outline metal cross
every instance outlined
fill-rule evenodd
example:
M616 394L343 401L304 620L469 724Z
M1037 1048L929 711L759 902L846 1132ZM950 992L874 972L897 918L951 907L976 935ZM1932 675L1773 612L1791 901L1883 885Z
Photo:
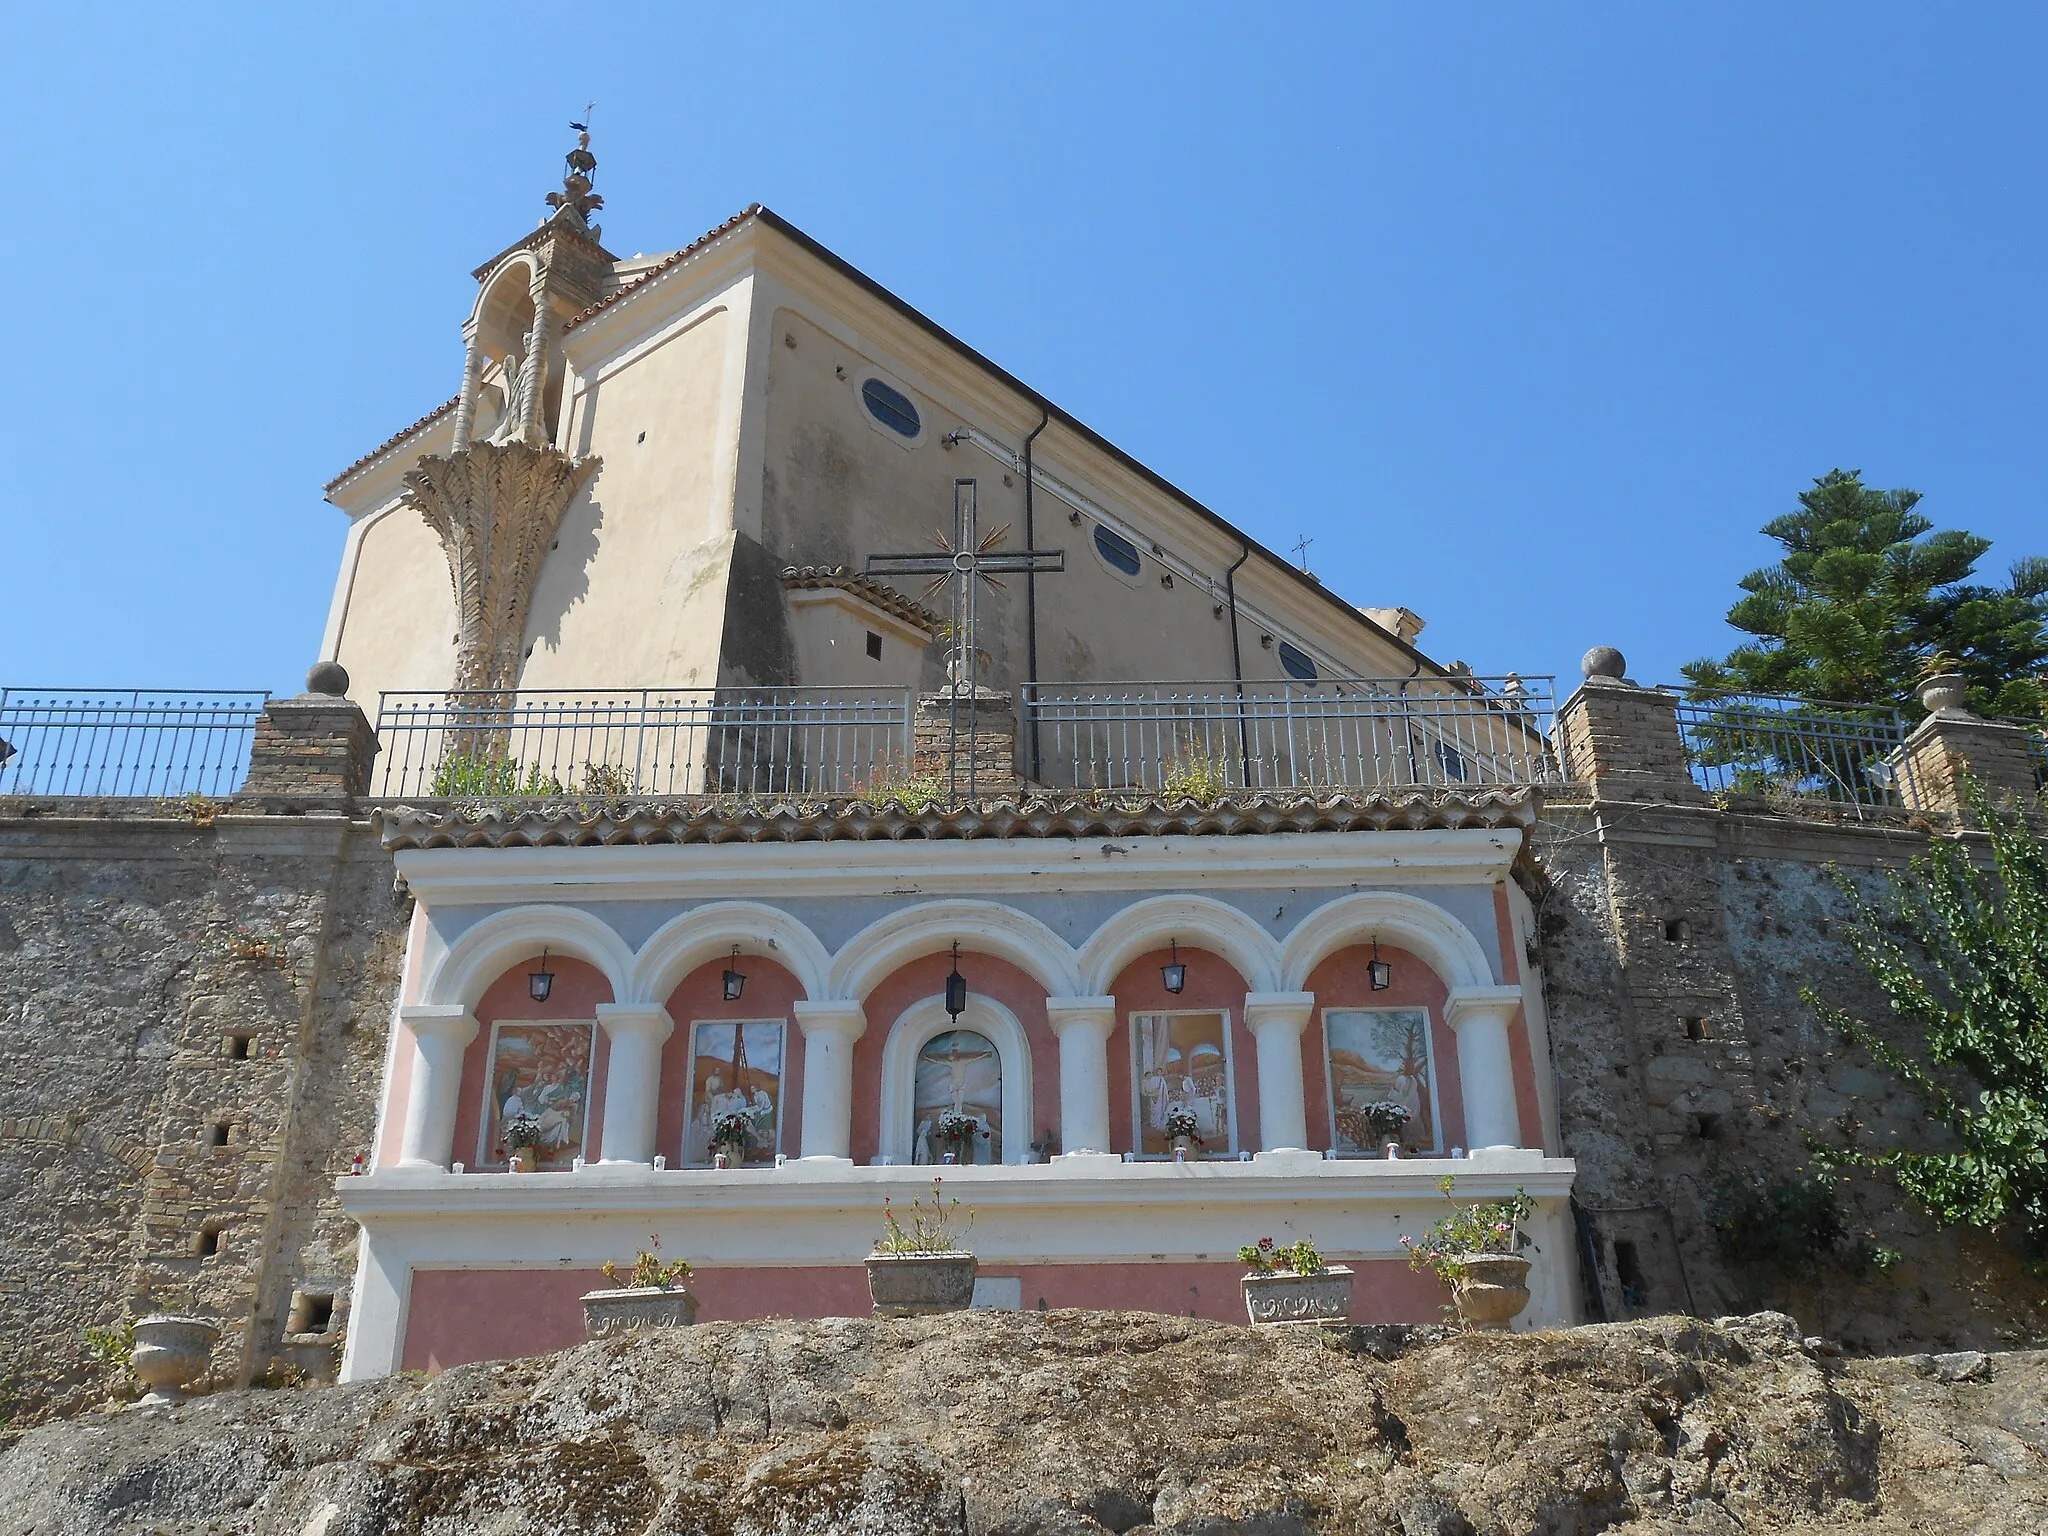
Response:
M954 480L953 534L949 542L942 534L935 539L939 552L869 555L865 568L869 575L920 575L934 578L929 593L943 583L952 586L951 634L953 655L948 667L951 696L949 790L958 798L960 702L964 690L971 704L975 691L976 636L979 587L983 581L1000 588L999 573L1064 572L1064 550L1008 550L993 548L1007 532L1007 524L983 540L978 531L976 479L962 478ZM974 795L974 751L976 710L969 709L968 793Z
M1300 537L1294 547L1299 560L1301 570L1305 573L1308 569L1306 558L1306 550L1315 541L1306 537Z

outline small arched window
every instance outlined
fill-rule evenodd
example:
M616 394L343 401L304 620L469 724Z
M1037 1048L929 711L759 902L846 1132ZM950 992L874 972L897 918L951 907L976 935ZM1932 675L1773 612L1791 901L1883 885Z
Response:
M877 421L905 438L917 438L922 430L921 418L914 403L907 395L876 377L868 377L861 386L862 399L871 416Z
M1315 682L1319 675L1317 666L1313 659L1296 647L1284 641L1278 644L1278 654L1283 669L1293 678L1307 682Z
M1107 527L1098 524L1093 534L1097 551L1106 562L1128 575L1137 576L1141 569L1141 558L1137 548L1131 541Z

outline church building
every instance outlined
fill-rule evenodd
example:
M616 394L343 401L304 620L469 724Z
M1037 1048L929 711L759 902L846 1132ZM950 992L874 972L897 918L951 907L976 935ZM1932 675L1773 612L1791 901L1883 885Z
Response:
M1461 1198L1532 1196L1536 1262L1522 1328L1578 1321L1578 1260L1529 902L1515 876L1554 764L1542 681L1477 678L1416 648L1423 621L1401 606L1355 608L764 207L753 206L677 251L622 259L603 246L586 133L541 225L477 268L456 396L350 466L326 488L350 524L318 669L376 723L375 823L414 905L373 1147L339 1195L362 1234L343 1373L350 1379L563 1346L583 1337L578 1297L643 1248L692 1262L704 1319L866 1313L865 1258L891 1210L941 1187L971 1212L980 1306L1127 1307L1242 1321L1240 1245L1305 1238L1355 1272L1356 1321L1434 1321L1447 1297L1401 1248L1443 1212L1446 1175Z

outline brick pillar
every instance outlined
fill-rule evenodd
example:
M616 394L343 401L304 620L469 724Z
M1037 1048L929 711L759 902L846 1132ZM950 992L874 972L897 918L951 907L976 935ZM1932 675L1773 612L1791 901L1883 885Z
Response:
M308 675L308 692L291 698L270 700L256 724L249 772L237 799L270 813L297 814L309 811L347 812L353 798L369 792L371 766L380 746L362 710L345 696L349 677L336 662L315 666Z
M2037 782L2024 727L1985 720L1964 706L1964 679L1953 673L1928 678L1919 688L1921 703L1930 711L1892 759L1903 800L1917 809L1963 817L1968 809L1960 790L1965 772L1986 785L1994 801L2034 793Z
M961 794L966 793L971 756L975 791L979 797L1014 795L1020 787L1016 761L1017 713L1014 695L978 685L971 690L962 689L958 697L957 771ZM913 728L914 770L948 781L953 770L955 697L950 691L919 696Z
M1637 802L1676 803L1704 801L1709 797L1692 781L1676 719L1677 696L1665 690L1640 687L1624 677L1625 659L1613 647L1596 647L1582 661L1584 684L1559 708L1555 727L1565 772L1572 780L1591 785L1597 798Z

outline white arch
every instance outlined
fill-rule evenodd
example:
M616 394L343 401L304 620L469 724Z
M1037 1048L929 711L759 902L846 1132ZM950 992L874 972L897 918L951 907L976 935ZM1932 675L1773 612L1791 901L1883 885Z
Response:
M539 281L539 269L537 257L530 251L521 250L510 253L491 270L480 284L469 322L470 327L474 328L485 322L487 308L499 299L498 290L504 277L515 267L525 268L525 284L519 291L519 296L530 300L532 286Z
M1221 955L1239 971L1250 993L1279 990L1280 949L1270 935L1242 911L1207 896L1167 895L1142 900L1113 913L1082 945L1078 955L1083 994L1108 995L1116 976L1133 960L1174 940Z
M459 937L424 982L421 1001L432 1004L457 1004L473 1009L482 994L507 968L542 948L583 959L605 973L616 1001L629 1001L634 955L623 939L603 921L574 906L534 904L507 909L488 916Z
M830 958L824 946L806 925L782 910L757 902L732 900L709 903L673 918L648 939L633 960L631 1000L662 1004L689 973L710 960L728 955L733 945L740 945L743 952L764 953L795 975L808 1000L825 998Z
M923 956L947 951L956 939L965 949L1006 959L1030 975L1051 995L1072 995L1079 979L1073 952L1064 940L1038 919L1000 903L973 899L946 899L915 904L883 917L849 938L830 963L829 996L835 999L860 1000L892 971Z
M1316 909L1295 926L1281 945L1281 990L1305 991L1309 975L1326 957L1347 946L1378 941L1412 952L1431 966L1450 988L1494 986L1493 967L1485 951L1467 926L1437 905L1407 893L1381 890L1355 892L1335 899Z
M1024 1028L1013 1012L992 998L970 993L967 1007L957 1022L945 1012L943 995L929 996L908 1006L892 1026L884 1044L882 1061L879 1150L885 1159L908 1164L913 1154L915 1074L919 1050L935 1036L957 1028L983 1033L997 1049L1001 1067L1003 1162L1018 1163L1031 1160L1032 1085L1030 1047Z

